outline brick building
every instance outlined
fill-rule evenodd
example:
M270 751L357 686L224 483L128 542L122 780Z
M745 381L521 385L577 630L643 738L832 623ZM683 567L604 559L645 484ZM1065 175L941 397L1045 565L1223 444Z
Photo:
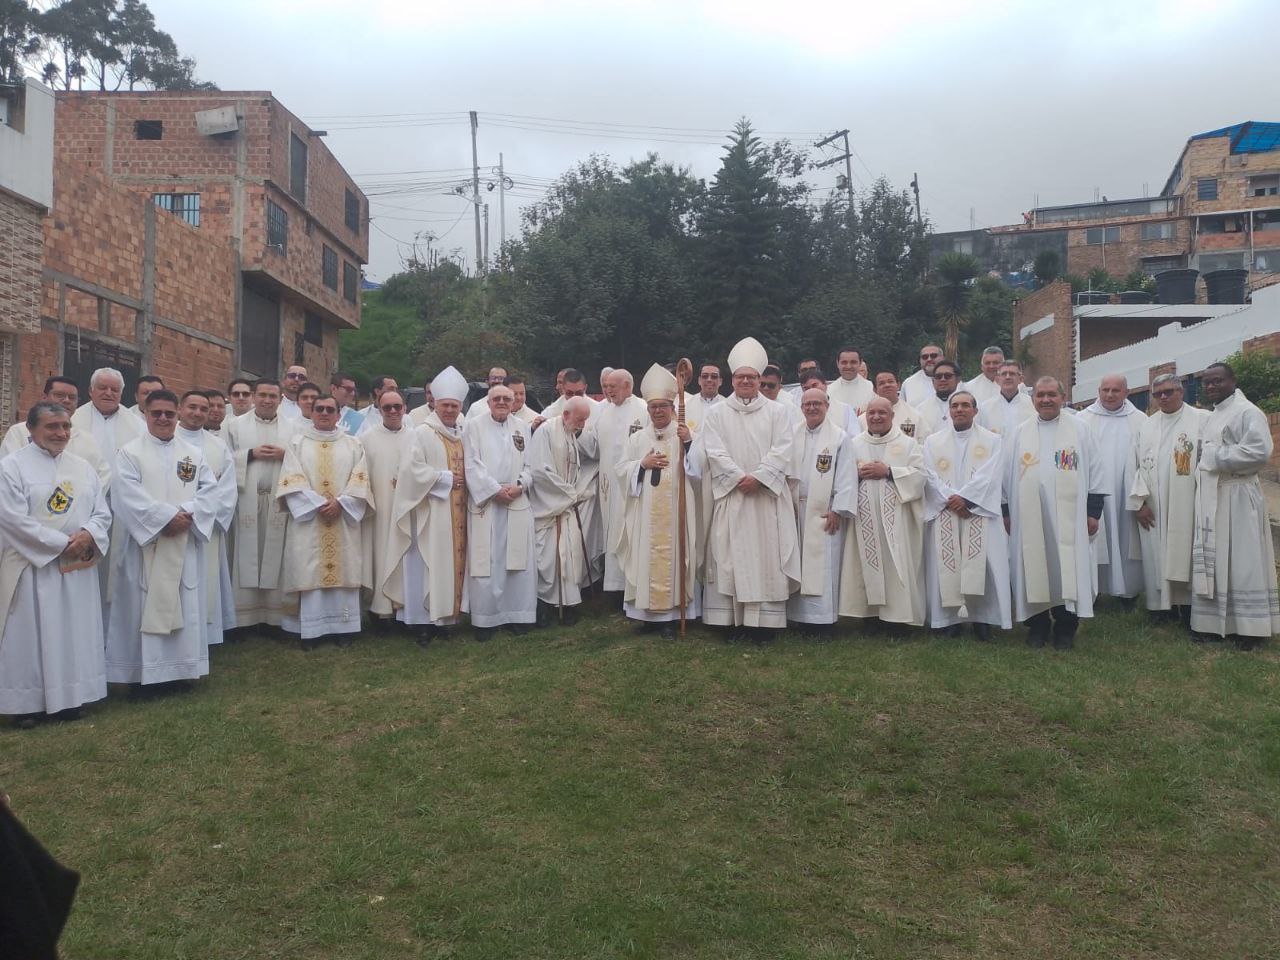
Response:
M984 268L1008 274L1028 271L1036 253L1045 248L1059 251L1064 271L1083 277L1098 267L1120 278L1136 270L1151 275L1169 269L1191 267L1203 274L1222 269L1248 269L1254 287L1264 275L1280 273L1280 124L1250 121L1195 135L1187 141L1158 197L1115 200L1036 208L1024 215L1024 223L934 235L933 252L965 252L978 257Z
M19 402L20 341L40 331L42 220L52 203L53 162L54 96L52 90L33 80L14 84L0 83L0 423L7 424L18 416Z
M325 377L336 367L338 330L360 326L360 274L368 252L366 198L315 133L266 92L57 93L52 209L44 224L45 252L39 333L21 346L22 404L30 403L46 375L60 370L84 383L95 367L111 365L125 372L128 396L139 372L156 372L173 388L224 385L233 374L278 375L285 364L303 362L315 378Z

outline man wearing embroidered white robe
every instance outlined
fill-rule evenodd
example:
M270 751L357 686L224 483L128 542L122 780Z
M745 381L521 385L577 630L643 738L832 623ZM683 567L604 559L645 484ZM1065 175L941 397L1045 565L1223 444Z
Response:
M374 631L384 631L398 619L391 601L382 587L396 560L387 554L394 524L393 505L400 471L412 448L414 430L405 424L405 402L399 391L387 390L379 399L383 421L358 437L365 451L367 470L374 503L381 505L362 524L363 583L370 585L371 595L368 605ZM343 426L343 414L339 414L338 429L349 433ZM336 392L332 397L340 402L340 397Z
M979 407L1000 392L999 369L1005 359L1003 349L997 346L988 346L983 352L980 361L980 373L960 386L973 395Z
M849 437L862 431L862 423L855 408L838 400L831 398L828 385L821 370L816 367L805 372L802 382L802 394L810 389L820 389L828 398L828 407L825 418L843 430ZM795 427L804 422L803 414L799 409L798 400L794 422Z
M162 378L154 375L143 375L137 379L135 387L135 404L126 410L136 416L145 426L145 408L147 397L154 391L166 388Z
M216 521L215 479L198 448L177 437L178 397L166 389L150 393L144 409L148 432L126 444L118 453L112 505L127 535L118 568L106 642L107 681L152 686L156 690L189 688L192 682L208 673L205 549Z
M827 385L827 395L831 401L839 401L853 410L855 416L861 414L869 402L876 394L872 383L861 375L862 362L861 353L856 349L847 347L839 351L837 358L839 377Z
M1002 517L1002 495L1004 463L999 436L975 424L977 400L968 390L958 390L950 399L950 424L929 437L924 443L926 544L925 559L930 627L958 637L962 623L971 623L979 640L991 639L991 626L1011 629L1008 544Z
M288 367L280 383L282 394L278 407L278 415L286 420L292 420L301 419L301 410L297 401L298 394L303 384L309 381L306 367L296 364Z
M609 398L592 420L599 447L597 508L601 516L604 548L603 590L621 593L627 584L616 553L608 546L616 540L617 529L623 523L625 492L619 489L615 469L629 436L644 429L648 419L645 401L634 395L634 378L626 369L615 368L604 377L610 386Z
M1127 509L1135 515L1139 528L1146 607L1158 619L1181 619L1190 623L1192 545L1195 527L1196 478L1201 444L1201 432L1208 413L1185 404L1182 382L1175 374L1163 374L1152 380L1151 395L1159 409L1141 424L1135 447L1133 480L1128 491Z
M238 497L235 475L230 451L223 440L204 429L209 409L209 399L204 391L187 391L180 400L178 429L175 435L200 450L216 482L211 494L214 505L215 517L212 533L205 545L206 641L210 646L222 643L225 630L235 629L235 610L226 549L226 533L233 524Z
M849 447L857 468L856 500L842 498L834 504L836 511L851 520L842 555L839 615L862 619L876 618L882 624L923 626L926 609L922 570L923 525L921 515L925 481L921 446L893 423L893 412L888 400L878 396L867 405L867 430L851 439Z
M292 435L287 444L275 493L292 516L286 542L283 584L286 600L281 625L286 632L300 635L304 651L331 635L345 647L351 634L360 633L361 619L360 590L364 573L361 524L367 510L376 508L369 485L364 449L360 441L338 430L339 405L334 397L320 397L313 406L311 423Z
M418 644L425 646L433 639L447 637L448 629L468 608L466 586L466 510L464 428L461 407L470 387L460 372L450 365L431 382L436 408L423 427L415 429L404 455L389 508L390 521L380 590L395 609L396 620L418 628Z
M468 528L467 591L470 619L477 640L489 640L495 628L511 625L514 633L523 633L537 618L537 582L532 515L527 494L532 475L525 461L531 427L511 417L512 391L504 386L491 388L487 400L491 415L469 422L464 434L465 480L468 492Z
M87 460L95 470L106 489L110 481L111 469L103 457L91 433L87 431L78 431L72 427L66 451ZM42 400L58 404L71 416L76 412L78 401L78 388L74 380L60 376L52 376L45 381ZM0 460L32 442L30 430L24 419L11 425L0 444Z
M841 562L846 531L844 520L835 508L835 503L853 503L856 499L856 468L846 432L828 417L829 402L827 391L816 387L804 391L799 400L804 422L794 428L791 441L792 461L788 479L793 491L801 560L800 587L788 600L788 621L803 624L808 633L825 632L837 619Z
M1097 400L1079 414L1093 432L1106 478L1106 497L1098 535L1092 541L1097 571L1098 594L1117 597L1125 609L1132 609L1144 582L1136 516L1125 509L1136 469L1134 450L1139 430L1148 417L1127 399L1128 385L1124 376L1107 374L1099 383Z
M895 424L904 435L911 437L922 444L935 427L902 398L896 374L890 371L879 371L874 378L876 395L887 399L892 406ZM866 418L865 412L858 417L859 431L866 429Z
M764 347L750 336L736 344L728 357L734 393L712 408L701 431L714 496L704 577L703 622L732 628L731 638L765 640L771 631L786 629L786 601L800 583L800 555L791 491L786 479L791 463L791 423L784 408L759 394L760 373L769 363Z
M1009 442L1021 423L1038 415L1030 396L1022 391L1022 371L1020 363L1015 360L1004 360L997 373L998 393L984 401L979 401L978 425L990 430L1005 439L1004 445L1005 457L1012 456L1013 443Z
M723 396L719 393L723 380L719 366L714 363L705 363L701 366L698 376L698 393L686 397L686 424L695 436L700 429L712 407L724 400Z
M529 493L533 515L538 564L538 596L541 606L540 622L550 623L552 618L569 625L577 621L577 611L571 609L582 602L582 590L591 584L589 533L583 511L588 495L580 482L582 472L592 466L599 453L593 431L583 429L590 414L589 402L585 397L571 396L566 399L561 416L545 423L533 437L529 459L532 480Z
M289 513L276 500L276 488L286 445L294 430L306 424L298 418L289 421L278 414L281 392L277 381L265 379L256 382L253 392L253 410L230 423L229 436L235 461L238 501L231 571L238 629L264 625L278 628L281 624L283 604L281 577Z
M1219 362L1204 370L1201 381L1206 398L1215 405L1203 426L1198 480L1191 622L1194 639L1203 639L1205 635L1231 639L1240 649L1254 649L1280 629L1280 607L1267 504L1261 492L1258 474L1268 463L1274 447L1265 415L1238 390L1233 369Z
M230 381L227 390L228 401L230 408L229 418L234 419L253 411L253 384L249 381L241 378L237 378Z
M943 359L937 362L933 368L934 393L922 402L912 404L931 425L935 431L945 428L949 419L949 398L959 386L960 382L958 365L952 361Z
M25 421L32 441L0 463L0 643L0 714L14 715L19 726L30 727L44 714L73 720L83 704L105 698L106 688L99 581L91 565L109 548L111 518L101 480L89 463L67 450L71 430L68 412L55 402L42 401L32 406Z
M675 401L679 387L674 375L654 363L640 384L649 424L628 436L613 472L619 495L623 502L623 515L610 546L616 553L626 582L622 606L627 617L641 622L641 631L658 627L664 639L674 638L674 623L680 619L683 598L685 620L696 619L701 611L694 550L696 535L693 492L694 466L687 454L693 438L689 428L676 423ZM684 458L685 503L683 597L680 579L680 534L678 457Z
M902 382L901 393L908 404L923 412L923 405L935 392L932 378L934 365L944 357L940 347L934 344L928 344L921 348L919 359L920 368L909 376Z
M1010 516L1012 580L1016 619L1030 627L1026 643L1033 648L1043 647L1051 638L1056 649L1072 649L1080 618L1093 617L1093 554L1088 540L1097 533L1107 490L1106 476L1091 429L1078 417L1064 416L1065 391L1054 377L1042 377L1036 382L1033 397L1038 416L1022 423L1013 435L1001 439L1015 446L1013 455L1005 458L1010 477L1006 486Z

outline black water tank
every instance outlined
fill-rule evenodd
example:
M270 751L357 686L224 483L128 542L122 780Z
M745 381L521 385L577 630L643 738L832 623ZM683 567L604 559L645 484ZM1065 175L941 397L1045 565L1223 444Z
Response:
M1144 290L1130 290L1119 293L1120 304L1150 304L1152 301L1152 294Z
M1207 272L1204 276L1207 290L1208 302L1212 304L1244 304L1247 291L1249 271L1242 269L1223 269Z
M1110 303L1110 294L1104 291L1083 291L1074 294L1074 301L1076 305L1097 305Z
M1154 278L1156 283L1159 302L1163 304L1190 304L1195 302L1196 282L1200 271L1193 269L1179 268L1158 272Z

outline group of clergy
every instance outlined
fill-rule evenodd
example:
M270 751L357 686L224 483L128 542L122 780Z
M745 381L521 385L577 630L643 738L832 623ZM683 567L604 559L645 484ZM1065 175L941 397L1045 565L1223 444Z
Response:
M410 413L394 379L378 378L368 408L354 408L355 381L338 372L326 392L296 366L282 377L175 395L155 376L139 380L136 408L122 408L123 376L111 368L94 371L83 406L76 382L58 376L0 446L0 710L28 726L106 696L107 682L134 684L134 695L189 687L209 671L209 650L228 636L274 630L298 636L305 650L327 639L347 644L369 614L376 629L404 623L424 645L467 617L477 639L572 621L593 588L615 596L641 629L672 635L677 622L695 619L757 641L792 624L817 634L844 617L892 631L909 624L957 634L968 624L980 639L1023 621L1030 646L1069 648L1100 593L1188 622L1195 638L1228 637L1247 648L1280 629L1274 561L1258 476L1272 452L1266 417L1237 390L1230 368L1214 364L1201 377L1212 413L1186 405L1178 377L1159 376L1150 387L1158 412L1148 417L1131 405L1123 378L1104 378L1096 404L1076 413L1052 377L1026 387L1019 364L991 347L969 383L935 345L920 351L921 369L901 383L888 371L869 381L857 350L841 351L831 383L812 361L801 363L799 391L787 392L761 344L748 336L728 356L732 393L722 397L720 364L649 368L638 387L628 370L602 370L602 400L590 399L582 372L560 370L556 400L539 414L526 407L524 381L494 367L486 395L464 412L469 383L451 366L426 384L428 403Z

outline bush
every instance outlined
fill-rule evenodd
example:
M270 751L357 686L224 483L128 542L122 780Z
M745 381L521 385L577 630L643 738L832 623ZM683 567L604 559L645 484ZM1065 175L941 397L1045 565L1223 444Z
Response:
M1248 399L1267 412L1280 412L1280 359L1261 351L1242 352L1238 351L1223 360L1235 371L1237 385Z

